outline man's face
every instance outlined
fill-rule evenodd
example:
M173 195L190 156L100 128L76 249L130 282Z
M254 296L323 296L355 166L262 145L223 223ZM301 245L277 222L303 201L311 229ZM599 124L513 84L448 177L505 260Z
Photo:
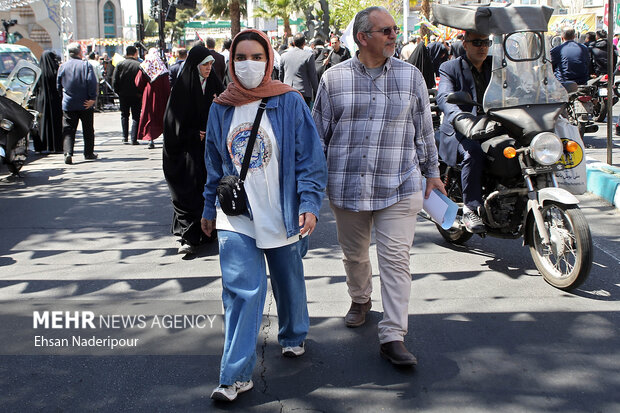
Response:
M479 66L486 58L488 54L490 45L488 43L489 39L489 35L485 35L470 33L466 37L463 43L464 48L466 52L466 56L474 66Z
M388 58L394 55L398 32L393 28L397 27L393 17L388 13L380 11L375 11L370 14L369 18L373 25L369 33L362 33L361 35L365 40L365 46L362 41L361 49L363 49L372 56ZM389 34L384 34L389 31Z
M335 38L330 39L330 44L333 49L337 52L340 48L340 43L339 39L335 37Z

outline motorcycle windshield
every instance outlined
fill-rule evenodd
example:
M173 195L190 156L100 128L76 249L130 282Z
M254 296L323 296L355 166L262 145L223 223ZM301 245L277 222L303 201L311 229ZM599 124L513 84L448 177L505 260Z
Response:
M489 53L492 57L493 66L491 79L484 96L483 105L485 111L524 105L537 104L556 104L568 101L568 94L560 82L555 78L549 54L549 48L542 33L538 32L519 32L503 35L495 35L493 39L493 45Z

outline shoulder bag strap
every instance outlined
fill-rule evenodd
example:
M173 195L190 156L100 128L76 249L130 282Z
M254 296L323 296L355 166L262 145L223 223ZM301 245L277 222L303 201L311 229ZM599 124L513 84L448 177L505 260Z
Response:
M240 180L244 181L246 175L249 168L250 161L258 130L263 113L265 109L268 98L263 98L259 106L250 136L247 145L242 166L240 173Z

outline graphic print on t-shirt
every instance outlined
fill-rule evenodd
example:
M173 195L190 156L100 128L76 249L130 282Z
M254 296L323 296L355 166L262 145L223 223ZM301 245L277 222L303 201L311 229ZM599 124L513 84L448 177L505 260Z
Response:
M227 139L227 144L230 155L233 162L237 167L241 168L246 150L247 142L249 139L253 125L251 122L242 123L232 130ZM254 172L258 170L264 170L268 165L273 154L271 144L271 140L266 135L266 131L261 127L259 127L250 162L249 168L249 172Z

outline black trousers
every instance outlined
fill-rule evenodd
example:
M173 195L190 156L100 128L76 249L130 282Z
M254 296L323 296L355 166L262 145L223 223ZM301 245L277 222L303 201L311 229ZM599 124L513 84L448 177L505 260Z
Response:
M134 121L139 120L141 112L141 108L142 98L139 96L119 96L120 109L121 113L121 119L128 119L131 111L131 116Z
M129 120L130 112L132 118L131 141L137 141L137 134L141 112L142 98L141 96L119 96L120 109L121 113L121 121L123 137L124 141L127 141L129 133Z
M75 140L75 136L79 120L81 121L83 134L84 146L84 155L87 156L94 154L94 128L93 124L94 120L94 111L92 107L90 109L78 111L63 111L63 149L65 154L73 155Z

